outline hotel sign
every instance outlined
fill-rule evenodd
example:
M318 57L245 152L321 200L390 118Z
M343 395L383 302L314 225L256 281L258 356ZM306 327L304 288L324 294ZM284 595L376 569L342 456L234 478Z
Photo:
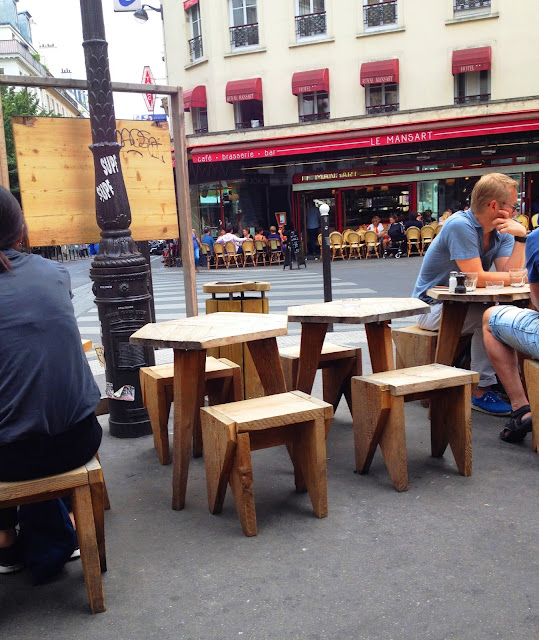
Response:
M279 157L312 153L322 153L330 151L343 151L406 144L433 142L447 139L483 136L539 130L539 118L506 122L494 122L490 124L468 124L464 123L450 127L438 129L430 128L418 131L364 136L315 142L297 142L293 144L279 144L279 140L268 140L266 146L246 147L235 147L229 144L226 150L206 153L194 147L190 151L194 163L204 163L249 160Z

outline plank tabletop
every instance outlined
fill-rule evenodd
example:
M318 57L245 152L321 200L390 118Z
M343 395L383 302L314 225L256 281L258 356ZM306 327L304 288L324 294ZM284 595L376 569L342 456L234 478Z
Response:
M350 298L330 302L291 307L288 308L288 322L315 323L335 323L358 324L380 322L396 318L419 314L430 313L430 308L428 304L416 298Z
M229 293L251 291L270 291L270 282L244 281L233 282L214 282L203 284L203 292L208 293Z
M427 295L433 299L442 302L448 301L469 303L478 302L488 303L489 302L508 302L520 300L525 300L530 298L530 288L528 284L521 287L515 287L507 286L498 289L484 288L478 288L474 291L463 294L449 293L448 288L440 287L427 290Z
M216 313L158 323L150 323L135 332L130 338L130 343L142 346L150 346L189 350L199 350L280 336L287 334L287 319L286 315L225 312Z

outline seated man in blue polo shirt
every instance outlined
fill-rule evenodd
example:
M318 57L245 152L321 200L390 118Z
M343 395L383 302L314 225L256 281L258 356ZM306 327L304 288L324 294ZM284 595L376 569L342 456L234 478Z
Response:
M506 285L510 285L509 270L523 267L525 258L526 229L512 217L517 208L518 194L518 183L506 175L491 173L483 176L474 187L471 197L471 210L454 213L445 223L442 230L432 243L423 261L413 295L430 304L431 313L418 317L418 324L422 329L437 330L441 321L442 305L427 296L427 290L435 286L448 285L450 271L472 272L478 274L477 287L484 287L487 280L503 280ZM483 341L482 317L486 307L482 304L470 304L463 328L463 334L472 334L471 353L471 368L480 374L479 384L472 397L472 408L493 415L511 415L511 406L501 400L491 387L497 383L495 371L486 353ZM497 273L488 273L493 265Z
M509 397L512 409L511 418L500 434L500 438L506 442L513 443L521 442L532 429L532 420L529 403L521 381L516 350L534 359L539 359L539 286L539 229L528 235L526 246L526 264L530 289L530 297L535 309L523 309L510 305L503 305L492 307L485 312L483 320L483 329L486 351Z

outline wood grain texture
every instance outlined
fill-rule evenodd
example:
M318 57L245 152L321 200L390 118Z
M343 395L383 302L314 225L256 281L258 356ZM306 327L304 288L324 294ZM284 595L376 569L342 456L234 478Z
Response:
M477 288L474 292L468 292L464 294L449 293L448 289L429 289L426 294L433 299L442 302L449 301L468 304L473 302L484 303L493 302L508 303L519 300L526 300L530 298L530 288L528 284L521 287L514 287L508 286L498 289ZM492 280L496 280L494 271L492 275Z
M436 364L432 364L402 369L382 372L360 377L367 382L388 390L392 396L404 396L408 394L416 394L454 387L477 382L479 378L479 373L463 369L458 369L454 367Z
M236 508L244 534L249 537L257 536L257 528L253 482L253 472L252 468L249 435L248 433L237 434L237 444L229 480Z
M264 393L267 395L277 394L286 392L286 385L278 351L277 340L273 337L248 342L247 345L250 354ZM267 317L262 314L258 317Z
M227 422L202 408L201 415L202 432L204 447L204 453L209 509L212 514L221 513L236 450L237 442L235 424L232 419Z
M300 357L296 387L297 389L306 393L311 393L319 363L328 326L326 322L321 322L313 323L307 322L302 324L300 348Z
M314 512L320 519L328 516L327 484L325 430L324 418L320 416L312 421L301 425L294 447Z
M532 444L533 450L539 454L539 362L527 358L524 362L524 373L530 406L532 414L533 427L532 430Z
M430 313L429 305L416 298L360 298L356 299L340 300L331 302L289 307L288 312L289 322L314 323L335 323L358 324L383 321L417 314Z
M88 484L88 472L85 466L82 466L62 474L18 482L0 482L0 502L5 506L12 502L26 497L49 493L65 491L78 486L82 486Z
M225 313L218 312L210 314L159 323L149 323L130 336L130 343L145 346L156 346L187 350L197 350L224 346L228 344L258 340L287 334L287 319L285 315L269 314Z
M95 184L93 156L89 147L91 143L90 120L82 118L14 117L13 128L23 208L29 231L30 245L45 246L98 242L100 235L95 213ZM169 132L167 127L157 123L119 120L116 125L124 145L119 154L132 214L131 232L136 241L162 238L179 237Z
M445 365L452 365L461 335L464 323L469 306L467 302L456 303L454 302L444 302L443 306L436 351L436 362Z
M415 325L409 327L405 327L401 329L392 329L391 334L395 347L396 368L399 369L429 364L435 362L436 348L438 333L434 331L426 331Z
M366 323L365 327L371 363L371 367L374 372L393 370L395 367L393 351L393 344L391 338L391 331L388 320L383 322Z
M203 292L208 293L230 293L252 291L269 291L271 286L269 282L242 281L242 282L217 282L205 283L202 288Z

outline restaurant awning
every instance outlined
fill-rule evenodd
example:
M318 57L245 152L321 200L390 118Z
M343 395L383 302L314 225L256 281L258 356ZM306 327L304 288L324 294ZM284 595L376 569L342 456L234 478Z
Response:
M184 8L185 12L186 11L193 6L197 4L198 4L199 0L185 0L183 4Z
M292 75L292 92L295 96L304 93L319 91L329 91L329 69L325 68L325 69L312 70L303 72L297 72Z
M184 101L184 111L189 111L192 107L199 108L206 108L207 104L206 87L203 85L199 85L190 90L184 91L183 97Z
M452 71L453 75L462 73L475 72L485 70L490 70L491 66L491 46L481 47L453 51L452 62Z
M243 80L231 81L226 84L226 101L232 103L242 101L255 100L262 101L262 78L252 78Z
M391 59L387 60L364 63L361 65L360 76L361 85L377 84L384 83L399 83L399 59Z

